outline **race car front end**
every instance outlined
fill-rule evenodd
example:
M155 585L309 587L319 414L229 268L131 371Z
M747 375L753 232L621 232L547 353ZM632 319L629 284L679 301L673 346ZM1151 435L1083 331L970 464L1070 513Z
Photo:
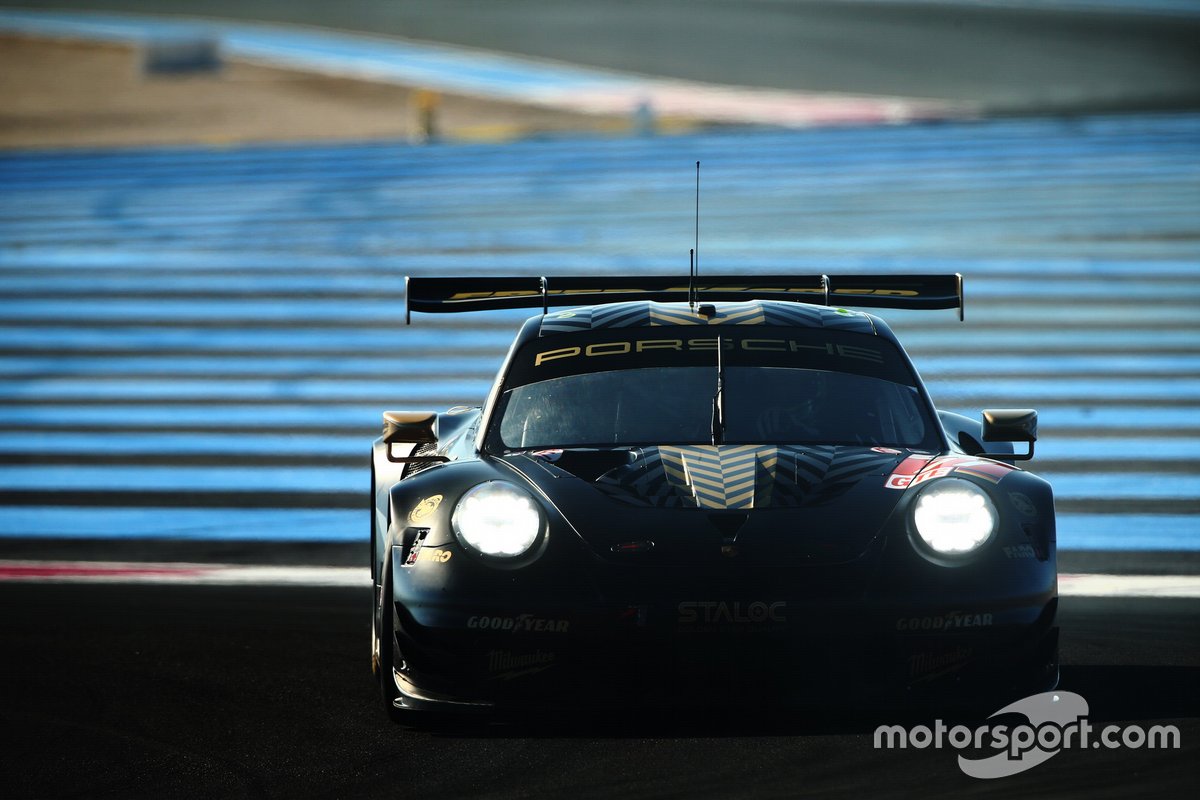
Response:
M809 507L772 507L740 512L632 506L606 495L542 457L521 455L461 471L461 486L414 522L411 515L429 507L427 498L406 493L397 496L396 537L390 553L380 629L393 631L392 665L401 707L452 710L628 705L778 707L793 705L901 703L929 699L991 699L1050 688L1057 680L1056 584L1053 521L1048 485L1028 474L985 459L935 458L896 453L881 461L836 501ZM975 509L975 496L985 497L989 531L962 517L962 502ZM968 527L959 541L937 539L939 521ZM925 463L923 471L908 474L912 457ZM483 500L495 504L490 511L472 507Z

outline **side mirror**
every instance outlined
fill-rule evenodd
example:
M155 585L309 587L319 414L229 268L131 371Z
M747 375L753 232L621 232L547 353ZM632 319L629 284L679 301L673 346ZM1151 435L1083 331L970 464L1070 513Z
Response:
M1037 439L1037 411L1032 409L990 409L982 411L982 434L984 442L1029 442L1029 450L1027 454L994 455L990 457L1008 460L1027 460L1032 458L1034 453L1034 444Z
M394 456L392 448L393 444L411 444L410 453L417 452L422 445L438 443L437 428L438 413L434 412L387 411L383 414L383 426L382 437L387 449L387 459L394 463L417 463L444 462L450 460L443 456L411 455L402 457Z
M386 411L383 414L383 430L382 435L385 443L390 444L400 442L418 444L437 443L436 426L437 416L435 412Z

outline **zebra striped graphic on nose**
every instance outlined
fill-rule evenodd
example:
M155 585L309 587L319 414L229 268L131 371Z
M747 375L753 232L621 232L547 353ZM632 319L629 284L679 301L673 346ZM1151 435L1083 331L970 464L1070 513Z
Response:
M668 481L691 495L698 507L713 509L751 509L769 504L778 458L778 448L768 446L702 446L661 446L659 451Z

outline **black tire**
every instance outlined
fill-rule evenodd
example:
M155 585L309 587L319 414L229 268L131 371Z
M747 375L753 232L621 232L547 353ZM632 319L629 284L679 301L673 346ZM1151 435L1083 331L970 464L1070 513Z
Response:
M393 670L395 662L395 611L392 590L390 562L385 560L384 568L382 597L377 617L377 632L379 656L378 679L381 701L388 718L395 723L409 722L409 712L395 707L395 702L400 695L393 677Z
M373 582L373 588L378 586L379 577L376 573L376 530L374 498L375 492L375 464L372 456L371 471L371 486L369 498L370 554L368 563ZM380 672L380 663L376 656L379 640L379 612L376 605L377 595L372 596L372 641L371 668L373 678L378 679Z

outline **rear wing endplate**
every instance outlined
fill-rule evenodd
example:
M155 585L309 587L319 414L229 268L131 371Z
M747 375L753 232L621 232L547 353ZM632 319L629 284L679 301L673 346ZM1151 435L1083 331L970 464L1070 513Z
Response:
M659 302L690 301L689 280L670 276L602 277L561 276L543 277L471 277L406 278L406 323L411 323L411 312L444 313L541 307L543 314L553 307L590 305L642 300ZM821 305L923 310L957 308L963 320L963 277L958 273L931 275L831 275L707 276L695 280L694 288L697 301L787 300Z

